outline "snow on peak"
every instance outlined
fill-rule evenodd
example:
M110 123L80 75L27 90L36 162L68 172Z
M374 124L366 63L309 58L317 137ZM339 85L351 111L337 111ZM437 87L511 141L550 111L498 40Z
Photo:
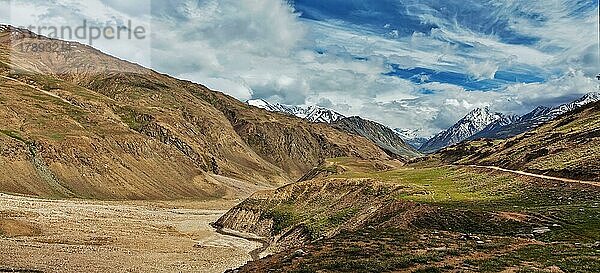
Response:
M332 110L326 108L315 106L295 106L285 105L277 103L273 104L261 99L256 99L247 101L247 104L273 112L279 112L284 113L295 116L300 118L305 119L310 122L319 123L334 123L346 117Z
M421 129L409 129L397 128L393 131L402 138L405 142L413 147L413 148L418 149L425 143L428 141L431 136L425 136L425 135Z
M269 103L261 99L256 99L254 100L248 100L246 103L249 105L260 108L264 109L270 105Z
M506 118L504 114L491 112L488 106L483 108L477 108L468 113L466 116L451 127L435 136L428 141L421 147L421 151L430 152L458 143L467 139L482 131L484 129L489 125L501 119L509 119L511 118Z
M570 103L564 104L554 108L546 115L544 117L544 121L552 120L565 113L575 110L584 106L588 104L600 101L600 93L593 92L587 94L580 98Z
M416 129L409 129L397 128L393 130L402 138L405 139L411 139L416 138L421 136L420 131L422 130Z

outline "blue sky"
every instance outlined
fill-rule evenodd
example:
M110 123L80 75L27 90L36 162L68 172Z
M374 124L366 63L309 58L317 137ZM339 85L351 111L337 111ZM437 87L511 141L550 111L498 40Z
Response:
M152 40L132 42L99 41L94 45L104 51L172 75L202 83L241 99L262 98L274 102L326 106L347 115L359 115L395 127L417 129L424 135L431 135L449 126L475 107L489 106L494 110L521 114L540 105L550 106L566 102L598 88L593 78L600 70L598 63L598 0L377 0L185 0L181 1L121 0L90 0L16 1L0 0L10 8L3 16L10 24L75 25L85 19L100 25L120 24L128 19L151 28Z

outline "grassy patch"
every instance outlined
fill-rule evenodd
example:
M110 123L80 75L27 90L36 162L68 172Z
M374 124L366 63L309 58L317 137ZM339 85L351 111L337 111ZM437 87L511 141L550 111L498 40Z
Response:
M15 131L9 130L0 130L0 134L1 133L7 136L22 142L26 143L27 141L22 137L20 133Z
M55 134L51 134L50 137L52 140L59 141L63 141L65 139L65 135L63 134L57 133L53 133Z
M145 126L152 122L154 119L152 116L142 113L131 107L126 106L124 107L116 107L115 112L127 126L136 131L139 131Z
M293 207L288 205L278 206L273 208L265 213L261 217L266 219L269 218L273 220L273 230L274 234L278 234L287 228L299 223L302 219L301 215L297 213Z
M466 202L498 200L514 194L514 190L519 187L519 181L512 176L508 175L493 175L483 174L459 168L446 167L415 168L402 168L389 171L373 172L367 173L350 171L334 177L353 179L360 178L366 178L406 186L410 189L399 195L398 198L412 201L430 203Z
M309 220L306 224L306 227L309 233L310 238L314 240L319 238L323 236L329 230L337 227L341 225L352 218L359 210L355 208L348 208L337 212L332 215Z

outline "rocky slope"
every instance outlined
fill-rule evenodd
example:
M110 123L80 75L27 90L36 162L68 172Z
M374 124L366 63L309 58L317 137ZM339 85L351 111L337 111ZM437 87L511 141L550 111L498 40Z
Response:
M593 245L600 237L598 230L600 187L586 184L573 184L526 177L512 174L466 167L442 167L432 161L403 167L387 162L356 161L342 158L329 161L315 171L312 180L301 181L276 190L257 193L230 211L216 222L216 226L254 234L265 238L269 245L261 260L251 262L234 272L476 272L486 271L499 272L507 269L526 270L531 266L544 268L554 265L566 271L574 271L578 268L595 269L596 259L592 258ZM559 248L569 252L563 256L554 255ZM578 263L564 262L566 257L577 259ZM523 253L537 253L524 257ZM578 219L567 224L568 219Z
M472 111L450 128L440 133L429 140L419 149L421 152L430 153L451 145L455 144L467 139L481 131L491 124L499 120L510 119L510 118L501 113L492 113L487 106L484 108L478 108Z
M597 164L600 160L600 102L596 102L562 115L556 119L533 130L515 137L504 140L478 140L464 143L444 149L439 154L445 161L460 164L467 164L490 165L504 167L510 169L583 180L600 181L600 169Z
M272 104L263 100L249 100L246 104L273 112L278 112L302 118L310 122L331 124L335 128L348 133L364 137L375 143L379 147L385 151L391 156L398 158L404 158L409 159L421 156L420 153L409 145L389 128L381 124L358 117L346 117L332 110L321 107L313 106L303 107L278 104Z
M389 128L376 122L366 120L359 117L349 117L341 119L336 122L332 123L332 126L342 131L365 137L370 140L385 151L391 156L411 159L422 156L418 151L405 143L403 139L399 135Z
M365 158L388 158L384 152L368 140L342 132L325 125L310 123L298 118L257 109L200 85L176 79L104 54L88 46L47 39L24 30L5 26L0 34L0 140L0 191L50 197L75 197L109 199L219 198L233 194L242 188L269 187L295 181L326 158L342 156ZM56 52L19 52L19 44L27 42L52 42L69 49ZM224 177L236 179L234 183Z

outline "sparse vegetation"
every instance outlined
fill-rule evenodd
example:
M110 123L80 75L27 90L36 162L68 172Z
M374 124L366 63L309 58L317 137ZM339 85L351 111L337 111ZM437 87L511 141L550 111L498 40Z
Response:
M22 137L20 133L15 131L9 130L0 130L0 134L1 133L7 136L22 142L26 143L27 141Z
M273 226L273 230L274 234L278 234L289 227L298 223L302 220L301 215L292 207L288 205L284 205L282 206L278 206L273 208L265 213L262 217L272 219L274 223Z
M129 126L132 130L138 131L142 128L150 123L154 119L149 115L140 113L135 109L131 107L116 107L116 113L120 116L122 121Z
M335 191L359 192L361 197L356 197L349 204L347 199L325 204L318 210L319 203L309 202L305 199L316 200L314 189L296 186L304 195L292 194L294 201L284 206L296 215L311 212L298 219L296 225L305 225L311 240L322 239L306 243L302 248L310 254L299 259L284 259L285 252L246 266L243 272L259 271L265 268L296 272L384 272L403 270L415 272L437 272L462 271L497 272L511 268L519 272L543 271L555 266L567 272L594 272L597 268L599 252L591 246L600 241L600 190L596 187L530 178L495 171L464 167L425 165L417 168L410 165L389 170L374 168L372 164L343 158L330 160L324 164L336 165L346 171L315 180L301 183L318 185L339 183ZM366 216L360 204L368 204L379 211ZM351 231L344 227L356 225L359 217L370 219ZM369 187L352 188L353 183L374 185ZM333 192L329 189L321 198ZM340 209L339 203L344 203L345 209ZM322 213L334 210L338 213ZM337 229L337 233L326 233Z

